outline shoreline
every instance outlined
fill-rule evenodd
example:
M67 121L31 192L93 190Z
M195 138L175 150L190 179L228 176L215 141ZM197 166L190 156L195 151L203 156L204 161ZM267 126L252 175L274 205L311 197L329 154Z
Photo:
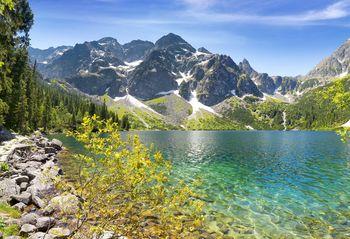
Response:
M18 135L13 139L2 143L0 147L1 170L0 177L0 203L10 211L10 206L21 215L14 217L2 212L2 218L6 226L18 228L13 235L0 234L0 238L7 237L14 239L25 237L32 239L36 239L69 238L71 231L67 223L62 221L59 212L69 208L75 210L78 206L78 200L74 195L59 192L55 184L55 179L63 173L58 160L58 155L63 149L63 145L61 141L54 139L50 141L42 135L38 133L27 137Z

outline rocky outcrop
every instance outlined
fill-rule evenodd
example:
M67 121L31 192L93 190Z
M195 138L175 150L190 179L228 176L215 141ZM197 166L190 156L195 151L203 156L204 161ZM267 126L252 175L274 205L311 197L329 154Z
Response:
M176 69L173 63L176 59L166 51L162 50L155 50L138 66L136 68L132 73L128 82L128 90L130 94L134 96L143 100L146 100L154 98L161 92L165 92L177 89L178 85L175 80L175 76L172 72Z
M38 134L30 137L24 137L18 136L14 139L1 146L2 152L6 152L5 157L1 157L1 164L7 166L1 167L0 178L0 200L7 203L22 212L21 219L15 219L7 218L6 223L10 225L17 224L20 229L20 235L23 237L36 238L67 238L70 234L70 229L67 227L63 229L55 226L64 224L56 213L59 209L53 201L52 197L56 198L67 197L61 194L56 190L54 180L63 173L58 164L57 153L63 149L62 141L55 140L50 141ZM71 195L69 201L65 201L65 207L72 207L76 208L78 200L75 196ZM57 232L62 236L58 237Z

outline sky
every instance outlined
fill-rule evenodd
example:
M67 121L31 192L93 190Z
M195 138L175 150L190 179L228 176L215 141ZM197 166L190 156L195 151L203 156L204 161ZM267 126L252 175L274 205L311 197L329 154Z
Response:
M171 32L179 35L196 48L204 47L212 52L229 55L237 63L246 58L257 71L273 75L292 76L305 74L324 58L329 55L350 37L350 0L179 0L29 0L34 14L35 22L31 34L31 42L33 47L44 49L52 46L73 45L87 41L97 40L104 37L114 37L122 44L137 39L154 41Z

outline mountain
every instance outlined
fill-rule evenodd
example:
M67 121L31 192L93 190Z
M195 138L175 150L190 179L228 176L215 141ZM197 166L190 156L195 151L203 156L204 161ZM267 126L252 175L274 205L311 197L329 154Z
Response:
M340 46L337 50L328 57L323 60L312 70L303 78L306 80L316 80L320 82L329 82L332 78L346 76L350 71L350 38L345 43Z
M54 48L55 47L50 47L50 48L43 50L36 48L29 47L29 51L30 59L33 63L36 59L38 63L47 64L50 62L63 55L63 53L72 48L71 46L61 46Z
M32 62L35 58L39 62L46 61L38 65L38 69L48 81L55 78L84 93L104 100L108 99L109 106L123 112L131 112L136 120L148 128L153 128L151 121L164 121L165 128L172 128L167 125L184 128L203 129L220 126L216 122L220 122L223 128L243 128L247 126L257 128L280 129L283 119L284 104L296 102L307 92L320 84L324 77L314 78L310 76L327 72L319 69L319 73L312 71L307 77L270 76L266 73L260 73L253 68L247 59L236 64L230 56L212 53L203 47L197 50L189 43L180 36L171 33L162 37L154 43L148 41L136 40L121 45L116 39L108 37L95 41L77 44L73 47L64 47L57 49L40 50L47 55L31 51ZM349 63L348 41L332 55L329 59L337 59L344 64L336 74L346 74ZM328 63L322 65L324 69L331 68ZM233 112L239 112L246 116L242 117Z
M152 42L139 40L134 40L130 42L123 45L124 55L125 56L124 59L125 61L130 62L136 61L144 58L149 51L154 47L154 44Z

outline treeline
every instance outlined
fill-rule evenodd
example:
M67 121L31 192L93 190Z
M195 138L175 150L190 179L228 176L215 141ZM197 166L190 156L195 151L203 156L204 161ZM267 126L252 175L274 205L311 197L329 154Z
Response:
M109 119L118 123L121 129L129 130L130 124L127 116L124 116L120 122L117 114L108 110L106 104L98 104L78 94L66 92L58 87L52 87L42 81L36 71L36 67L29 64L28 48L30 43L29 32L33 24L33 15L27 0L0 0L0 127L4 126L15 131L24 133L39 129L46 131L59 131L69 128L75 128L77 124L80 124L84 116L97 114L101 119Z

